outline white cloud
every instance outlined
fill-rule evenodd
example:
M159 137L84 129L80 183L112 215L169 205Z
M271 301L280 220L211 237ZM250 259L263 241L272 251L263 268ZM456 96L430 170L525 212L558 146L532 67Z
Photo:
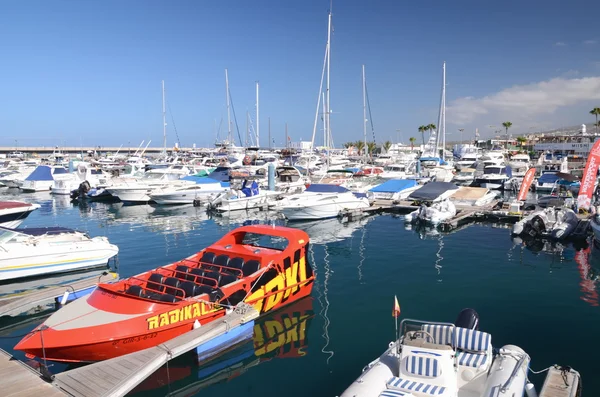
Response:
M557 42L553 45L558 46L564 46L568 45L564 42L560 41Z
M464 97L456 99L450 102L447 109L447 116L449 123L463 125L485 120L494 122L502 119L525 120L529 122L539 116L552 114L561 108L574 105L593 100L600 100L600 77L568 78L561 77L545 81L524 85L514 86L480 98L470 97Z
M589 45L593 45L598 43L598 41L594 39L589 39L591 40L587 40L583 41L583 44Z

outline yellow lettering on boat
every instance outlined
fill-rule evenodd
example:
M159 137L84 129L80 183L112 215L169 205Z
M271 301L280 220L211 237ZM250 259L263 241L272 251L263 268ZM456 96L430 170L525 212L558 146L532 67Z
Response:
M285 277L286 285L288 286L293 285L297 283L298 269L298 262L296 262L289 268L285 270ZM285 300L286 299L294 292L298 290L299 286L297 286L290 288L286 289L284 296Z
M169 319L168 313L162 313L159 315L160 319L159 327L161 327L166 326L170 324Z
M263 300L264 299L261 299L265 294L264 288L261 287L261 288L252 293L252 294L245 299L245 302L252 302L256 300L257 301L252 304L259 313L262 312Z
M193 317L200 317L202 314L200 306L200 303L195 303L192 305L193 309Z
M192 306L190 305L187 306L183 308L184 313L183 317L184 321L188 320L192 318Z
M148 325L148 329L150 330L154 329L158 327L158 316L153 316L147 319Z
M274 308L277 304L281 302L283 298L283 292L286 286L283 274L280 274L268 282L265 286L265 290L270 292L275 291L283 291L271 295L266 299L264 306L263 311L266 312Z
M179 313L179 309L177 309L169 312L169 320L171 324L172 324L176 323L180 321Z

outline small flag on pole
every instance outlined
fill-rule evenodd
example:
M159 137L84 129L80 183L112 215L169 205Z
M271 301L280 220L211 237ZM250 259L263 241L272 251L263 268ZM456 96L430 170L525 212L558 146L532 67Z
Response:
M393 317L397 317L400 315L401 309L400 311L400 306L396 295L394 298L394 299Z

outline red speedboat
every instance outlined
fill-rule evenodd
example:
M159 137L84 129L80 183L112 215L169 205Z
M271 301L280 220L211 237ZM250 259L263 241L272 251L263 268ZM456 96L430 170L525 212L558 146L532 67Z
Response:
M275 310L310 294L314 280L313 271L307 259L309 237L305 232L297 229L259 225L241 227L230 232L214 244L194 255L175 263L146 272L112 284L99 284L97 289L87 297L76 300L55 313L18 343L14 349L26 352L29 357L43 357L44 353L48 360L71 362L89 362L107 359L155 346L192 329L195 321L206 324L225 315L225 310L243 301L254 306L261 314Z

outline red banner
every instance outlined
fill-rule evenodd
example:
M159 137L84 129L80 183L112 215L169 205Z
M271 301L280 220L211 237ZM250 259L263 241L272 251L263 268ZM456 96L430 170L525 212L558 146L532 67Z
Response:
M588 210L591 205L592 196L594 192L596 177L600 163L600 138L594 144L588 156L582 179L581 178L579 194L577 200L578 209L583 209Z
M530 187L534 179L535 173L536 173L536 169L537 168L533 167L529 169L528 170L523 178L517 199L519 201L524 201L526 197Z

